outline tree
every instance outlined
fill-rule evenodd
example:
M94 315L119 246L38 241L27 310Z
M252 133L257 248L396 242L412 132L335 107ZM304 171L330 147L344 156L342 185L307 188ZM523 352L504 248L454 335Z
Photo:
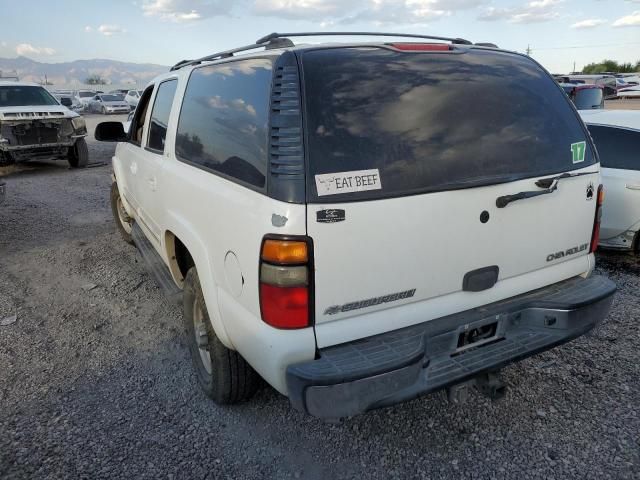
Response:
M104 78L97 74L93 74L91 75L85 79L85 84L90 85L104 85L106 82Z
M583 68L582 73L587 74L595 74L605 72L628 73L632 73L640 70L640 61L638 61L634 64L630 63L619 63L613 60L606 59L598 63L592 63L587 65Z

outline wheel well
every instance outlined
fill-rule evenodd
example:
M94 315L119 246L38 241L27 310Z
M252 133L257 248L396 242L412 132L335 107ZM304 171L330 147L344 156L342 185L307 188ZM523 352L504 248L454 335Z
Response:
M182 284L187 273L190 268L195 265L192 257L188 249L180 239L170 232L167 232L166 243L167 252L170 265L170 270L180 285Z

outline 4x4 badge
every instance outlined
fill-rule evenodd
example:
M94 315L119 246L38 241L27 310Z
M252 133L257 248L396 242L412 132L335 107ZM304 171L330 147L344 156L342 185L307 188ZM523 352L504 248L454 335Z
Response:
M587 200L591 200L593 199L594 191L594 185L592 182L588 184L586 192L586 196Z
M341 209L327 209L321 210L316 212L317 222L322 223L333 223L340 222L345 220L345 210Z

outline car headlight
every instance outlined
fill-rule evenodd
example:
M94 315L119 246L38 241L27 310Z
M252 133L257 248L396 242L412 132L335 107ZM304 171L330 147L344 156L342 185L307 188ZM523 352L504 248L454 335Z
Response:
M86 131L86 122L84 118L85 117L79 116L78 117L74 117L72 120L72 124L75 131Z

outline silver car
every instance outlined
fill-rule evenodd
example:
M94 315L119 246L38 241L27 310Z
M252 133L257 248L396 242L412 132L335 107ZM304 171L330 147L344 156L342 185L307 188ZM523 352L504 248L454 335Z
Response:
M89 102L88 107L88 111L91 112L106 114L121 113L128 113L131 109L128 103L124 101L124 97L122 95L110 94L96 94Z

